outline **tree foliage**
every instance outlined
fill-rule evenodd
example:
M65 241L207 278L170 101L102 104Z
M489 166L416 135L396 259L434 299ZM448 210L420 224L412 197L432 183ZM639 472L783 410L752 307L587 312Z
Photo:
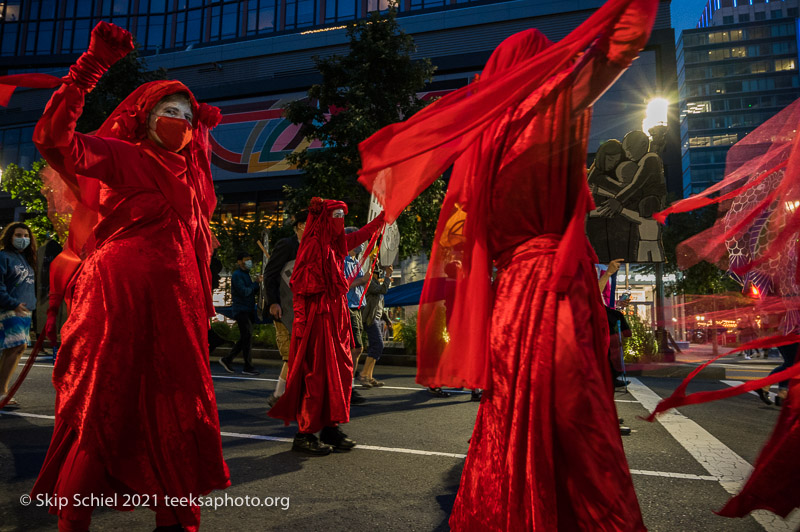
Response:
M263 255L257 243L262 237L266 220L259 216L250 221L235 217L211 222L212 230L220 244L216 250L217 256L227 270L234 271L237 262L236 257L239 252L246 252L251 254L254 264L260 264ZM259 271L258 267L254 267L254 271Z
M46 165L45 160L39 160L32 163L31 169L27 170L13 163L8 165L2 176L2 188L25 207L27 213L25 220L38 242L43 242L51 236L55 236L54 227L48 216L48 203L42 192L43 184L38 172Z
M324 148L294 152L288 159L306 173L299 188L286 188L288 210L292 212L306 207L313 196L344 200L349 206L348 224L362 226L366 221L370 194L357 182L360 160L358 144L383 127L408 118L426 104L416 96L432 78L434 68L429 59L411 60L411 54L416 50L412 37L400 30L396 20L396 8L392 7L385 13L372 12L367 19L354 22L348 25L349 52L346 56L314 57L323 81L308 90L308 98L290 103L285 108L285 116L293 123L301 125L301 131L307 139L320 141ZM401 258L430 249L439 209L446 188L441 178L407 208L398 220L401 237Z

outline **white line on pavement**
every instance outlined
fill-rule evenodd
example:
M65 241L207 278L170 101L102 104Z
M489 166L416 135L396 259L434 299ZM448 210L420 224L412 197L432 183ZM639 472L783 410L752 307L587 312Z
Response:
M729 493L736 494L752 470L751 465L698 424L677 411L673 409L660 415L657 419L664 427L706 470L709 474L717 479L722 487ZM789 531L796 530L800 520L800 515L796 512L790 515L785 521L778 516L767 511L759 510L751 513L754 519L762 525L767 532ZM661 399L658 395L636 378L630 378L629 390L649 412L653 411Z
M727 380L723 380L719 382L721 382L729 386L734 387L735 387L742 384L747 381ZM754 391L752 391L746 392L755 396L758 396L756 392ZM772 386L771 389L774 388L778 389L777 388L777 386Z

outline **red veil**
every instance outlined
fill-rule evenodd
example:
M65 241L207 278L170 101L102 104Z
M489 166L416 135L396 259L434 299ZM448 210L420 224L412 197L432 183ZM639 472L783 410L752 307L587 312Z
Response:
M800 311L800 274L797 257L797 243L800 235L800 138L795 131L800 120L800 100L797 100L733 146L727 154L725 179L700 193L678 202L653 217L663 222L669 214L685 212L715 204L719 205L718 219L711 228L679 244L677 248L678 264L683 269L705 260L727 271L744 285L749 293L757 293L760 299L755 308L764 315L783 314L781 335L758 339L740 346L736 351L764 347L772 347L800 341L798 318ZM675 391L671 396L660 403L650 418L670 408L706 402L738 395L800 375L800 363L780 373L722 390L685 395L689 381L715 358L695 370ZM722 353L718 358L735 351Z
M511 36L496 50L479 80L440 99L402 123L390 125L360 144L362 168L359 181L374 193L385 209L390 224L415 197L455 162L442 209L420 304L418 323L418 383L431 386L444 385L486 388L490 384L488 331L491 308L491 258L487 243L488 184L491 178L488 157L481 156L493 141L493 126L510 109L516 109L523 101L532 102L529 112L532 118L558 89L559 74L566 74L598 39L607 48L609 61L627 65L643 45L641 28L648 20L637 20L638 28L627 30L615 27L631 4L640 4L645 17L652 23L658 2L630 0L610 0L585 22L557 44L553 44L535 29ZM562 290L578 264L568 254L584 247L583 217L592 208L588 192L579 194L567 230L558 247L555 270L561 276L553 282L553 289Z

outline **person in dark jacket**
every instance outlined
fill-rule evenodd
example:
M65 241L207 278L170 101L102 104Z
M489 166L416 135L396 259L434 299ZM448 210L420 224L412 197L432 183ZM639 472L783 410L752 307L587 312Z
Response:
M384 297L391 285L393 268L390 264L384 268L384 277L381 281L379 269L374 269L372 282L368 285L365 297L366 303L362 308L362 319L369 343L367 357L359 378L359 383L366 388L382 387L385 383L374 378L373 373L376 364L383 352L384 347L382 333L381 317L383 313Z
M240 332L240 337L228 356L220 358L219 362L228 373L234 373L232 366L233 359L241 352L244 360L244 368L241 372L246 375L258 375L259 373L252 364L251 355L251 346L253 322L255 318L255 299L261 280L260 275L255 282L251 278L249 272L253 268L252 254L245 252L240 252L237 257L237 268L232 275L232 306L231 310Z
M33 311L36 307L35 281L36 247L35 240L28 226L20 222L14 222L6 227L0 235L0 325L0 377L0 402L7 394L12 375L27 345L30 333ZM18 402L12 397L8 402L8 406L19 406Z
M288 372L288 363L293 316L293 305L292 292L289 284L300 243L304 232L308 215L308 210L302 210L293 216L292 225L295 235L277 241L266 265L264 280L268 310L273 319L273 323L276 330L276 341L283 363L281 371L276 388L267 401L269 409L273 406L278 399L285 391Z

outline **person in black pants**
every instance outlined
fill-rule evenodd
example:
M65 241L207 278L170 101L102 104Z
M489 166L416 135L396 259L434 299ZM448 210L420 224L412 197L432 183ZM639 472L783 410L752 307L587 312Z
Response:
M231 363L238 353L242 353L244 361L244 368L241 372L246 375L258 375L259 373L252 364L251 354L252 325L255 318L255 297L261 281L261 276L254 282L250 276L249 271L253 266L251 254L244 252L240 252L237 257L237 268L232 275L232 312L240 332L240 337L227 357L220 358L219 362L228 373L234 373Z

